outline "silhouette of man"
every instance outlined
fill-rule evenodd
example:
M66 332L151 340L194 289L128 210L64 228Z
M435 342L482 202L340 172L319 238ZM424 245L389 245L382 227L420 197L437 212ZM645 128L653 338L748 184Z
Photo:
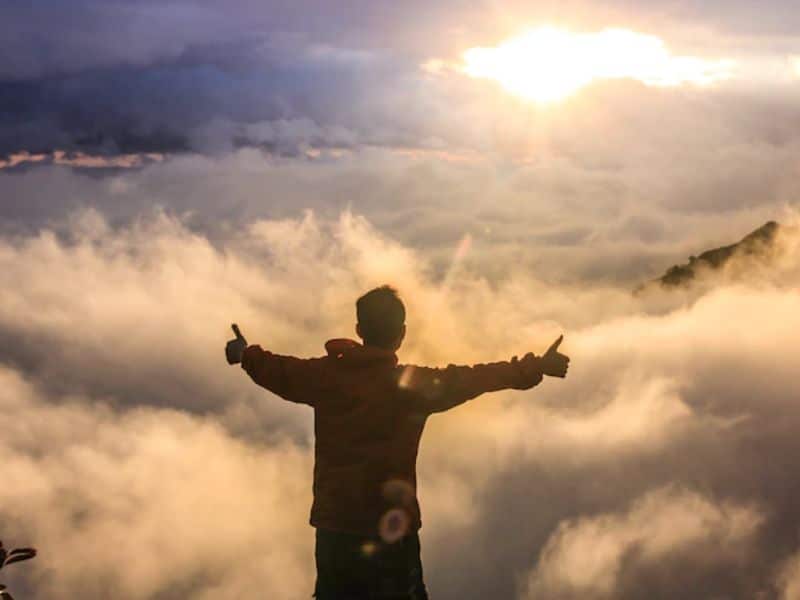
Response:
M316 551L317 577L314 596L320 600L428 599L421 566L418 531L422 524L416 490L416 457L427 416L452 408L484 393L506 389L526 390L540 383L544 375L565 377L570 359L557 351L563 335L540 357L528 352L523 358L488 364L434 368L398 364L396 353L405 337L405 307L394 289L385 285L370 291L357 300L357 333L364 344L348 339L333 339L325 343L326 357L305 359L275 354L255 345L249 346L236 325L232 326L237 337L225 346L228 363L239 363L255 382L286 400L312 406L315 414L315 464L310 524L316 528Z

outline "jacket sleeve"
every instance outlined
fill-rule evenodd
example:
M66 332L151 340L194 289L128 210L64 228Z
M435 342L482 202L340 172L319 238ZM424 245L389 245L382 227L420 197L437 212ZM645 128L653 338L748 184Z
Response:
M519 360L515 356L509 361L464 366L450 365L445 368L433 368L410 365L402 367L399 382L400 388L412 393L412 397L418 408L426 413L442 412L459 405L484 393L508 389L527 390L541 382L543 377L539 358L531 353Z
M259 345L251 345L243 352L241 365L254 382L288 401L314 406L317 402L322 391L322 383L324 379L324 368L325 358L302 359L297 357L280 355L264 350Z

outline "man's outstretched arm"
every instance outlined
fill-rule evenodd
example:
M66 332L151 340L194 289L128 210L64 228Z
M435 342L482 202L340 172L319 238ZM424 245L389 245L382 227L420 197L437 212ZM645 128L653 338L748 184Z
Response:
M449 365L445 368L435 368L408 366L401 376L400 386L412 392L415 401L420 403L420 408L427 413L443 412L484 393L509 389L527 390L542 382L543 375L565 378L570 358L558 352L558 347L563 339L562 335L541 357L529 352L521 360L515 357L508 361L468 366Z
M280 355L264 350L258 345L248 345L235 323L232 327L236 337L226 344L226 358L229 364L240 364L254 382L288 401L313 405L317 400L321 380L320 375L322 359L303 359L291 356Z

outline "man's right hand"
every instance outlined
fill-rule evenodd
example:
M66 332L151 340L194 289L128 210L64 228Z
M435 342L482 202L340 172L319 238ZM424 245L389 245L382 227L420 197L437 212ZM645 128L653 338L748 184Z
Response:
M570 359L565 355L558 352L558 348L564 338L562 334L550 347L541 358L541 366L543 374L550 376L564 378L567 372Z
M240 363L242 359L242 354L248 345L246 340L236 324L232 324L232 330L236 336L235 339L228 341L226 345L225 351L227 362L232 365Z

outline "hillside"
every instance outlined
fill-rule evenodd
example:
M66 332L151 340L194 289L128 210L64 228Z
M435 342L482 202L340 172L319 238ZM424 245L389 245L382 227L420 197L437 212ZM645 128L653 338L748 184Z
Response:
M660 277L650 283L655 283L667 288L673 288L688 285L699 276L700 272L706 270L717 271L722 269L735 256L763 257L768 259L778 233L783 228L776 221L769 221L737 242L729 245L708 250L696 256L691 256L688 263L672 266Z

